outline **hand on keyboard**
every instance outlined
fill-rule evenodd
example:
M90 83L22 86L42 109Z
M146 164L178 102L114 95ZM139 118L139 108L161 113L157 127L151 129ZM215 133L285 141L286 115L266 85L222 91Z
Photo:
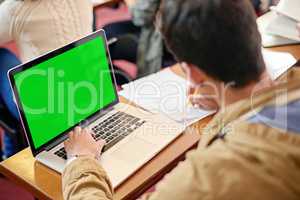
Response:
M76 127L74 130L69 133L69 139L67 139L64 143L65 149L67 153L68 156L89 156L98 159L105 144L105 140L101 140L95 141L88 129L81 129L80 127Z

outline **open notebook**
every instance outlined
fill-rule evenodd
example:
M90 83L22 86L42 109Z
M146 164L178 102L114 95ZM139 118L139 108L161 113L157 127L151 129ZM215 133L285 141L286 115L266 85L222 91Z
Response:
M188 81L172 72L169 68L168 68L156 73L155 73L122 86L123 90L118 93L124 97L145 109L153 113L158 113L162 114L186 127L193 123L214 113L214 111L208 111L195 108L191 106L188 102L187 95L188 85Z

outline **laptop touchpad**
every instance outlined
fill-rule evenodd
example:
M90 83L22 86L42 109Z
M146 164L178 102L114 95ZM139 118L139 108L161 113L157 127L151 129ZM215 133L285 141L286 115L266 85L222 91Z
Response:
M155 144L150 143L147 141L137 138L133 137L127 142L118 146L118 149L114 151L111 155L115 158L123 161L129 164L135 163L141 160L144 160L148 158L153 155L153 151L157 149Z

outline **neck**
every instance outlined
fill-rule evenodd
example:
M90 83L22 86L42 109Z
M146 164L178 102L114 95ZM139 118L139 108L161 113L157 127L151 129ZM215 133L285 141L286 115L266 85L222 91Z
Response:
M258 82L253 82L249 84L244 87L240 88L227 87L223 87L225 92L224 91L223 100L220 105L221 105L221 107L230 105L240 100L248 98L254 93L260 93L262 92L273 85L274 85L274 83L271 78L267 72L264 72Z

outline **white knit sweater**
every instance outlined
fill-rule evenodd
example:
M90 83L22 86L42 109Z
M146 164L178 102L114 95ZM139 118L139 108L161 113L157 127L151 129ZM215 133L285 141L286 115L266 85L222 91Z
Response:
M14 40L17 44L22 61L28 61L40 55L64 45L89 33L92 31L92 6L90 0L26 0L22 1L18 0L6 0L0 4L0 44Z

